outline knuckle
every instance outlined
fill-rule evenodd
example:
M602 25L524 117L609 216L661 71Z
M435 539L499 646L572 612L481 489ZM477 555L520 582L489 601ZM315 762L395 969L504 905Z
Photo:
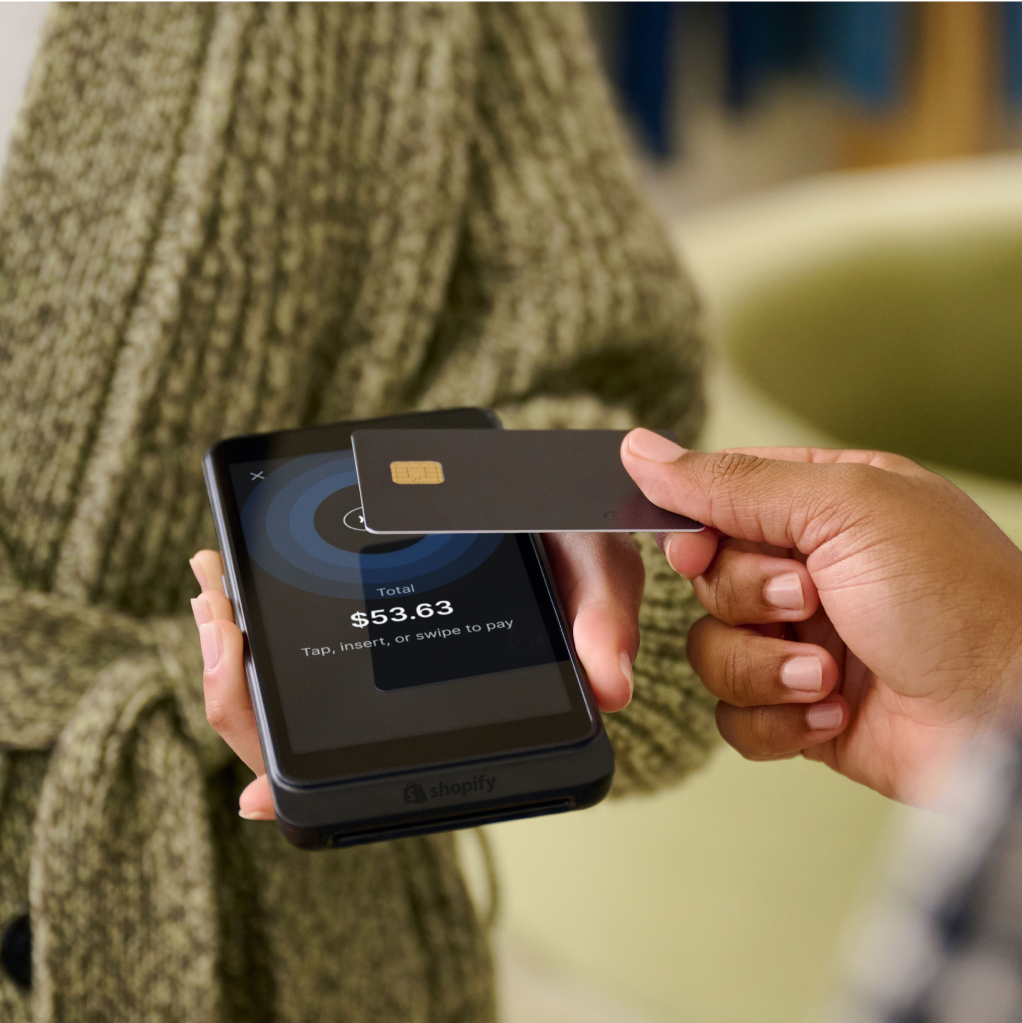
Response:
M788 729L785 708L765 707L757 707L750 710L750 740L756 759L762 760L775 759L792 755L798 752L798 744L793 741Z
M748 707L758 702L750 676L750 661L744 636L733 636L723 650L722 665L723 680L732 702L741 707Z
M798 753L787 738L781 716L774 712L776 708L763 707L741 708L720 703L717 708L718 727L726 741L745 759L751 761L768 761L789 757Z
M721 669L723 678L731 692L734 692L736 688L736 679L740 671L740 660L734 644L728 644L724 649L721 660Z
M889 499L887 488L898 479L895 474L881 471L870 465L852 463L839 465L828 478L827 488L805 488L802 494L805 520L804 527L815 543L822 542L823 538L848 531L865 522L870 522L876 517L878 506Z
M742 481L755 472L761 460L757 457L733 452L719 452L711 458L708 466L710 477L711 485L715 487L730 487L737 483Z
M777 730L775 715L769 713L769 708L763 707L756 707L750 709L750 732L757 746L762 747L772 747L777 737Z
M744 497L751 489L755 475L761 472L764 460L755 456L741 454L734 452L719 452L710 457L707 467L709 482L706 497L709 507L709 518L711 522L728 520L744 504Z
M205 711L207 722L219 733L223 731L227 725L229 716L224 706L220 701L212 699L207 699L205 705Z
M228 598L222 594L218 594L217 609L218 610L217 619L221 624L221 628L231 629L235 628L236 624L234 616L233 606Z
M720 562L709 581L709 589L718 617L730 624L738 624L742 621L746 600L744 591L736 578L733 561L730 557L724 557Z
M774 755L772 751L762 745L759 739L755 722L757 715L756 711L720 702L716 710L716 718L719 731L727 743L746 760L757 761L772 759Z

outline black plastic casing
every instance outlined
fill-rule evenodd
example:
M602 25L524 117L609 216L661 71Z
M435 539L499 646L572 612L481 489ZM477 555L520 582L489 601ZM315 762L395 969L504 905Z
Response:
M424 769L381 778L359 779L321 787L297 789L271 777L279 828L291 844L308 849L347 846L586 808L600 802L609 791L614 769L613 752L602 726L595 738L577 748L462 763L440 769ZM495 783L491 794L486 791L491 780Z
M382 774L358 775L319 784L297 784L282 773L273 746L263 692L264 682L257 671L248 632L257 624L247 619L236 545L223 504L230 497L222 492L225 465L218 465L218 443L204 456L204 471L225 570L225 582L244 641L245 669L280 830L290 843L302 849L336 848L585 808L600 802L609 791L614 771L613 753L583 669L577 657L541 542L535 544L571 661L594 722L593 734L583 742L446 763ZM441 412L448 420L453 413L463 413L466 426L479 428L481 418L498 427L495 415L479 408ZM430 413L422 413L422 428L431 427ZM405 428L413 416L393 417ZM387 420L372 420L373 425L384 425Z

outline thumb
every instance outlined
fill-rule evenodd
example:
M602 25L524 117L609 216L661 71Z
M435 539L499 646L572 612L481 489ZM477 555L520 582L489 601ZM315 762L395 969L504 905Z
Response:
M738 452L705 453L687 450L650 430L634 429L624 438L621 450L622 463L648 499L659 507L685 515L732 537L810 552L868 512L874 475L884 474L884 470L859 463L826 464L776 460Z

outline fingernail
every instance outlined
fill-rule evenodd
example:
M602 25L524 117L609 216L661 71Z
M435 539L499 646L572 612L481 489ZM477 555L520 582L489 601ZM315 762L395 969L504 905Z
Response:
M688 574L676 568L671 556L671 548L679 534L666 534L666 539L663 541L662 548L664 555L669 565L685 579L690 582L697 576Z
M621 670L628 683L630 692L633 690L633 668L631 659L625 651L621 651L619 658L619 662Z
M823 703L809 706L806 713L807 723L810 729L816 731L829 731L839 727L843 719L843 709L841 705L836 703Z
M789 659L782 667L780 673L783 684L793 690L800 692L818 692L822 687L822 665L818 657L800 656ZM828 705L823 705L825 710Z
M197 626L201 626L213 620L213 614L208 599L202 596L191 599L190 603Z
M670 555L671 546L677 534L671 533L664 535L661 545L664 555L668 562L673 567Z
M658 462L671 462L682 456L686 450L674 442L650 430L639 428L631 432L628 436L628 446L631 453L639 457Z
M797 572L786 572L769 579L764 588L764 594L766 601L778 609L793 610L801 610L804 606L804 598L801 579Z
M199 627L200 643L205 670L210 670L218 664L222 653L222 638L219 628L212 624L206 623Z
M275 816L274 811L258 810L246 811L239 808L239 816L246 820L258 820L262 821L269 820L273 820Z
M198 564L197 559L193 557L194 558L189 559L189 564L199 584L202 591L209 589L208 583L204 574Z

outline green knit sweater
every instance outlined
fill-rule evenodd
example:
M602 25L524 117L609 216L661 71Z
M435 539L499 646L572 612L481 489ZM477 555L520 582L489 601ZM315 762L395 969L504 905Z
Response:
M315 855L291 849L272 826L238 819L236 797L247 773L203 719L199 651L185 600L195 592L186 558L214 541L199 464L204 448L222 436L414 409L469 405L497 408L508 427L670 425L691 442L701 414L693 295L636 188L579 9L563 4L95 5L56 8L33 72L0 191L0 927L27 914L32 926L31 987L0 971L0 1020L146 1023L490 1020L494 1014L490 955L447 835ZM633 705L607 722L619 761L617 791L646 790L676 780L702 762L713 742L712 703L683 660L685 629L697 611L689 590L644 539L648 577Z

